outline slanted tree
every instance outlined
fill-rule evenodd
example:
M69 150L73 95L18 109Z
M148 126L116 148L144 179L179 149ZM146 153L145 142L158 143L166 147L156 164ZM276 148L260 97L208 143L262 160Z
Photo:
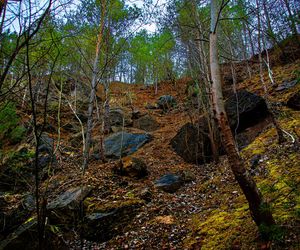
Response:
M232 132L230 128L227 116L225 110L222 89L218 55L218 49L217 28L219 20L219 15L226 4L223 0L221 6L218 5L218 0L211 0L211 17L210 40L210 66L212 82L212 86L213 104L215 116L218 122L218 125L222 135L225 149L228 157L229 164L232 170L236 180L240 186L249 204L250 211L253 219L258 226L264 225L271 226L275 224L275 222L272 216L271 212L268 208L268 204L264 200L262 195L258 189L254 180L246 169L243 161L238 152Z

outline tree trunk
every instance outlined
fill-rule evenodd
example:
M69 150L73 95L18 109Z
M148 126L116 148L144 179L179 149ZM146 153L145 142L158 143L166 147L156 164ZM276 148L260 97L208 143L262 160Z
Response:
M267 105L268 110L269 110L272 122L274 124L278 137L278 141L279 143L283 143L285 140L282 129L277 121L274 113L269 101L268 94L268 90L263 77L263 63L261 51L262 51L261 44L262 37L261 32L261 22L259 10L259 0L256 0L257 8L257 17L258 23L257 21L258 29L258 40L259 60L259 67L260 79L263 86L265 96L264 97L265 100ZM267 48L265 48L267 56L268 56Z
M217 0L211 0L211 22L210 45L210 65L212 81L212 90L214 110L219 127L223 137L224 146L227 154L229 163L234 175L244 194L249 204L250 211L253 219L258 226L264 224L269 226L275 223L271 213L268 209L261 209L263 208L267 208L266 204L253 179L247 171L242 160L239 155L236 146L228 121L224 106L223 95L222 91L220 70L218 60L217 35L217 30L216 32L218 13Z
M94 101L96 93L97 86L98 84L97 80L98 70L98 64L100 52L100 49L102 41L104 28L104 20L106 9L106 5L105 1L101 1L101 21L99 29L99 31L97 39L95 57L93 65L92 77L91 84L91 90L89 99L88 114L87 128L86 135L86 144L85 149L83 153L83 171L85 171L88 165L89 157L90 144L92 135L93 119Z

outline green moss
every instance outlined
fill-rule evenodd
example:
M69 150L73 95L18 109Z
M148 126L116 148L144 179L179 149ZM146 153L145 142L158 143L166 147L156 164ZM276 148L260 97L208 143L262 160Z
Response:
M201 218L201 214L192 220L191 225L193 229L192 233L185 242L187 248L194 244L195 240L195 237L200 237L201 241L201 249L226 249L231 248L236 239L243 240L246 245L250 242L248 236L253 232L254 226L249 215L248 209L248 205L244 203L244 205L240 207L233 210L223 211L219 209L212 211L204 222Z

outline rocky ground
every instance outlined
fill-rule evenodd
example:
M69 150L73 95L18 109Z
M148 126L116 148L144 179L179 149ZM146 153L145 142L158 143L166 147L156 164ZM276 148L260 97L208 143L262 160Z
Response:
M264 78L268 84L270 101L277 105L279 124L293 137L286 135L287 141L283 145L278 145L275 130L268 117L264 116L260 121L243 130L241 140L249 139L241 151L250 172L254 177L267 200L271 202L275 219L280 227L274 229L271 241L265 241L259 238L259 233L250 215L247 203L232 175L225 156L221 156L219 163L198 164L188 163L174 151L171 142L182 126L189 122L195 123L199 116L187 103L187 87L190 83L190 79L177 80L176 85L167 82L161 84L156 95L152 86L128 85L120 83L113 83L111 103L114 109L112 135L106 136L105 143L113 142L107 163L102 163L99 159L97 141L100 137L95 128L94 135L95 145L91 152L91 162L85 173L81 170L81 146L80 127L67 105L63 109L60 147L53 161L49 156L57 142L56 123L55 119L50 119L50 123L41 148L42 156L39 163L45 166L43 170L41 192L46 196L47 229L50 235L48 239L54 244L50 249L227 249L296 249L300 247L299 186L299 145L300 125L299 98L295 97L300 90L299 79L299 61L282 66L277 66L273 69L276 86L269 84L267 71ZM30 182L31 170L26 169L22 172L13 171L16 182L12 184L11 179L12 172L8 169L1 173L1 186L3 190L0 197L2 234L0 248L13 249L33 247L32 241L36 240L34 210L33 186ZM262 95L259 76L255 75L249 80L245 80L238 85L238 89L246 89L250 92ZM25 165L25 161L32 162L31 158L23 158L22 152L30 153L31 146L26 144L11 147ZM120 147L115 147L120 139L131 145L132 141L136 144L123 153L131 154L120 162ZM158 98L164 95L172 96L174 100L167 98L168 106L159 106ZM3 167L12 164L9 157L3 157ZM52 161L52 167L49 171L46 167ZM122 131L128 133L128 137L122 135ZM246 117L248 121L253 121L252 117ZM22 229L17 227L25 222ZM8 186L14 188L7 191ZM192 137L187 143L191 143Z

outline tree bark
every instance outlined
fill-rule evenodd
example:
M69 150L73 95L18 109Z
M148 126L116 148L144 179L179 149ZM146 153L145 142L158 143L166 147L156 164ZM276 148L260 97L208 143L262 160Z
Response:
M97 38L96 48L94 61L93 66L91 85L91 90L89 100L88 113L88 117L86 135L86 144L85 149L83 153L83 165L82 167L84 172L87 168L89 159L90 144L92 135L93 119L94 101L96 93L97 86L98 84L97 80L98 72L98 65L100 53L101 44L102 44L103 35L105 20L104 20L106 9L106 1L101 1L101 21Z
M228 157L229 164L237 181L241 188L249 204L250 211L253 219L258 226L264 224L269 226L275 223L271 213L268 209L261 209L268 207L256 185L253 179L247 171L242 160L239 155L236 146L232 132L230 128L224 106L223 95L222 91L220 70L218 60L217 35L217 31L218 13L219 9L217 4L217 0L211 0L211 22L210 45L210 65L212 81L212 90L214 110L215 115L218 122L219 128L223 137L224 146Z

